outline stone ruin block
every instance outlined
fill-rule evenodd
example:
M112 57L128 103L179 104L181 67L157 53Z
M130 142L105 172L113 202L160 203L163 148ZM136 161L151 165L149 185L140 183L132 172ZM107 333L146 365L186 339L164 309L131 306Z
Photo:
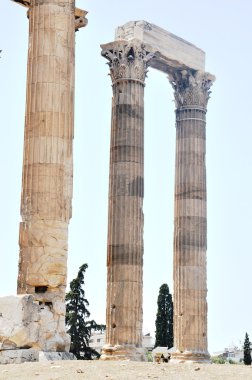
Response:
M69 351L70 345L70 336L66 334L65 323L65 306L61 301L61 306L57 300L50 302L34 301L34 296L28 295L8 296L0 298L0 356L4 354L3 351L11 350L30 349L34 349L40 351L45 351L60 352Z

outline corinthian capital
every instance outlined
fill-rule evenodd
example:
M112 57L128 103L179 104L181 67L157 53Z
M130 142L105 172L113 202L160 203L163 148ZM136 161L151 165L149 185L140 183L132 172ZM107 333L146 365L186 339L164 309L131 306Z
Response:
M184 106L199 106L205 108L207 107L207 103L211 93L210 88L215 80L214 76L208 73L189 69L180 70L174 69L169 72L168 75L169 80L174 90L175 102L177 108Z
M145 47L140 41L136 40L128 41L119 40L102 46L102 56L106 58L109 62L110 72L111 78L113 83L117 81L127 79L132 80L136 80L144 82L146 76L148 64L150 60L154 57L154 53L148 52Z

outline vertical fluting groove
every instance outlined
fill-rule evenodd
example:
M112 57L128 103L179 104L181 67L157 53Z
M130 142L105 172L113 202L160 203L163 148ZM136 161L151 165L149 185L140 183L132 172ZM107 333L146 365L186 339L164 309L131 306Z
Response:
M209 356L207 349L207 338L206 263L206 179L205 156L205 118L207 102L209 97L209 89L213 80L205 73L196 72L190 69L182 71L176 70L169 72L169 79L175 91L176 111L176 152L175 189L174 242L174 336L176 352L173 356L180 355L193 359L200 356L207 361Z
M176 208L175 225L175 230L179 227L182 234L181 241L176 241L175 248L179 268L175 269L179 271L178 285L179 287L176 299L178 300L179 309L177 312L180 318L179 331L177 331L179 344L183 351L204 351L200 337L202 318L201 300L198 295L203 289L202 278L203 274L199 259L199 249L203 250L202 241L202 236L207 234L197 217L203 218L202 202L197 205L195 196L195 192L204 192L204 183L203 185L204 171L200 177L200 168L205 160L203 156L199 162L199 152L204 152L204 140L195 137L195 130L201 126L191 117L192 113L190 109L182 109L177 112L178 117L177 124L177 136L178 144L177 169L181 174L179 181L176 185L175 202L179 204L182 202L181 209ZM190 331L186 331L186 323L190 323ZM194 294L188 305L188 298L190 294Z
M52 290L60 293L63 300L66 281L67 240L68 223L71 217L72 179L72 143L73 133L74 45L74 36L75 30L73 9L74 5L74 0L64 0L60 3L55 0L44 2L32 0L29 12L29 43L27 73L26 106L24 141L21 209L22 221L20 225L20 256L18 286L18 293L35 293L35 286L48 286L48 293Z
M18 294L34 294L30 301L35 300L41 311L37 328L34 332L34 340L27 336L27 345L40 351L57 352L70 350L70 336L66 334L65 319L65 294L67 267L67 258L68 224L71 217L72 177L72 158L74 83L75 0L31 0L28 6L29 34L24 141L21 204L20 211L22 219L19 234L19 244L20 248L17 290ZM76 13L82 24L86 25L85 12L78 9Z
M133 149L131 140L130 143L127 139L127 135L133 135L135 141L135 119L128 118L129 124L128 134L126 134L126 147L130 147L127 149L129 150L128 154L131 155ZM135 82L129 81L130 90L128 95L130 99L127 99L127 104L133 105L135 103L133 98L133 94L135 94L136 89ZM134 203L130 202L129 207L129 221L133 223L133 218L136 217L136 211ZM129 251L129 262L128 260L129 267L132 267L134 272L136 272L136 268L133 264L133 260L135 249L135 247ZM137 344L136 335L136 329L134 329L134 326L131 326L129 333L130 338L130 342ZM133 232L129 238L129 247L135 246L136 242L136 229L134 228ZM126 316L127 320L130 320L130 313L131 299L130 292L128 292L127 307L127 314ZM133 167L131 180L136 178L136 166L134 165ZM136 309L136 320L139 320L138 311ZM136 282L138 281L136 273L134 273L134 277L136 278ZM125 151L125 157L126 155L127 148ZM125 237L127 232L125 231ZM135 295L132 296L135 297ZM136 227L137 229L137 224Z
M134 272L134 276L136 280L137 288L135 291L134 300L137 295L140 300L139 295L138 286L139 282L138 269L138 265L134 267L133 258L133 251L139 252L138 241L139 240L138 236L139 230L138 232L139 227L138 222L139 196L137 199L137 203L133 202L131 205L132 211L133 212L132 219L135 218L136 220L136 225L133 231L132 238L133 236L132 246L134 246L132 253L132 260L130 264L133 268ZM132 174L133 182L137 177L137 170L140 165L139 152L136 158L136 147L139 147L139 144L136 143L137 127L137 119L133 117L132 121L132 125L131 130L134 137L134 145L130 144L130 153L134 153L135 158L139 165L133 165L133 176ZM131 82L132 89L130 93L130 104L135 104L138 113L140 108L138 108L139 104L138 100L139 96L138 89L139 85L137 86L136 82ZM139 345L138 336L138 325L135 329L133 325L131 329L131 334L132 340L137 346ZM140 322L140 315L139 310L140 306L139 304L136 310L136 321ZM139 194L138 180L136 182L136 194Z
M107 307L107 343L114 345L118 344L124 347L127 352L127 347L141 347L142 341L142 276L143 254L143 217L142 213L143 195L143 144L144 140L143 131L144 126L143 115L143 103L144 83L147 65L146 52L141 44L125 44L115 41L112 49L103 51L102 55L109 60L110 72L113 85L113 96L111 134L110 161L109 210L108 230Z

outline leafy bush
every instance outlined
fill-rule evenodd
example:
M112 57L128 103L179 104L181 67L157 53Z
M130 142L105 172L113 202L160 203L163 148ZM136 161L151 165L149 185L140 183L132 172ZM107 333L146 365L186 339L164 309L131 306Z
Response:
M222 357L216 356L218 357L214 356L216 357L211 357L212 363L217 364L225 364L226 362L226 360Z
M230 364L237 364L237 362L231 359L229 359L228 362Z

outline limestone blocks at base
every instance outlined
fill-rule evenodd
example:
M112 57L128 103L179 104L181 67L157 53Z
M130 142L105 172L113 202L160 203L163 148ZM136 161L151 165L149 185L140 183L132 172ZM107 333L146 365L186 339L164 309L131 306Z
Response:
M77 360L74 354L69 352L50 352L40 351L39 354L39 362L53 361L58 360Z
M20 364L26 362L34 362L39 361L39 351L32 349L22 349L18 350L8 350L0 351L0 364Z
M65 329L65 321L64 304L61 308L55 301L56 307L54 308L54 302L45 302L39 301L35 302L33 295L20 295L18 296L9 296L0 298L0 352L6 350L16 350L28 348L45 351L69 351L70 345L70 338Z
M26 362L45 362L49 361L68 360L76 360L76 357L72 353L66 352L48 352L40 351L32 349L22 349L18 350L10 350L0 351L0 364L18 364Z

